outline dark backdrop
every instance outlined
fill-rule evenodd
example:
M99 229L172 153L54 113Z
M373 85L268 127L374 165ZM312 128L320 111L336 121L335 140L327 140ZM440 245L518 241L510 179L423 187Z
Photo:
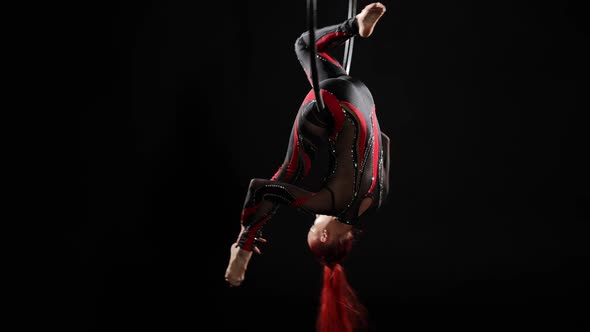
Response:
M252 260L243 286L230 290L223 281L230 245L239 232L239 216L249 179L272 176L283 159L293 116L310 87L293 52L293 43L306 26L306 1L138 2L79 4L63 26L65 45L70 46L61 60L71 71L71 96L79 102L73 119L79 159L67 168L79 176L68 200L72 218L63 223L63 238L52 260L58 297L56 317L80 330L175 330L312 331L318 301L321 271L308 251L305 240L310 218L284 207L264 230L269 241ZM539 2L535 1L387 1L387 11L370 39L355 40L351 73L363 79L373 91L382 128L392 139L391 196L380 214L366 220L367 230L344 265L351 283L369 310L373 331L410 330L428 328L538 327L586 324L583 316L574 312L556 319L556 310L588 299L588 195L587 131L581 108L585 36L581 29L581 8L568 1ZM347 16L347 2L330 0L318 3L318 25L337 23ZM369 2L359 0L359 9Z

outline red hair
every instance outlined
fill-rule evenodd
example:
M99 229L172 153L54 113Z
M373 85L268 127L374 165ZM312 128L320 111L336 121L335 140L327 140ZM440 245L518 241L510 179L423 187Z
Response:
M324 265L323 272L323 280L318 314L316 327L318 332L349 332L366 330L367 325L366 320L367 312L365 307L359 300L355 292L350 285L342 266L340 263L351 249L352 244L352 240L347 239L334 246L324 245L315 245L311 247L312 252L319 261Z

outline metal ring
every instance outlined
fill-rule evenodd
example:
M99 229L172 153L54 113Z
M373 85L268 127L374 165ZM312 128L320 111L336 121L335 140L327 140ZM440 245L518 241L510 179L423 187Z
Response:
M310 52L311 79L316 101L316 106L319 112L320 111L324 110L325 106L319 86L319 81L317 67L317 50L315 34L317 17L316 12L316 0L307 0L307 10L308 8L307 17ZM349 74L351 65L353 45L354 45L352 37L346 41L345 47L343 64L347 74ZM348 13L348 17L350 18L356 15L356 0L349 0Z

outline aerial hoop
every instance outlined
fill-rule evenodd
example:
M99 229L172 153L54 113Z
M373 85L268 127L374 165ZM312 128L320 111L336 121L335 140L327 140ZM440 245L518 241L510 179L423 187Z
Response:
M307 0L308 13L307 17L309 34L310 56L310 62L312 83L314 91L316 102L316 106L319 112L325 109L325 105L320 91L316 59L317 55L317 51L315 35L316 25L316 0Z
M354 44L354 38L351 38L347 40L345 44L344 55L343 65L348 75L350 75L350 71L352 56L352 52ZM356 14L357 7L356 0L349 0L348 14L348 18L350 18L356 15L357 13Z
M307 18L309 34L310 55L311 77L316 101L316 105L319 111L323 110L325 106L319 87L319 81L317 69L317 51L315 34L316 28L316 0L307 0L307 10L308 8ZM348 75L350 73L350 69L352 57L352 50L354 45L352 37L346 41L344 55L343 65ZM349 0L348 13L348 17L350 18L356 15L356 0Z

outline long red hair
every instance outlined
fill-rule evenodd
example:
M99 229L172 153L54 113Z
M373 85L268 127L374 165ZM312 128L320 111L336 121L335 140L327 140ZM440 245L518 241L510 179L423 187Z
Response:
M315 245L310 248L312 252L319 262L323 264L323 279L316 327L318 332L358 332L367 330L367 311L350 285L348 281L342 265L340 263L348 253L352 246L352 240L348 239L340 242L336 246Z

